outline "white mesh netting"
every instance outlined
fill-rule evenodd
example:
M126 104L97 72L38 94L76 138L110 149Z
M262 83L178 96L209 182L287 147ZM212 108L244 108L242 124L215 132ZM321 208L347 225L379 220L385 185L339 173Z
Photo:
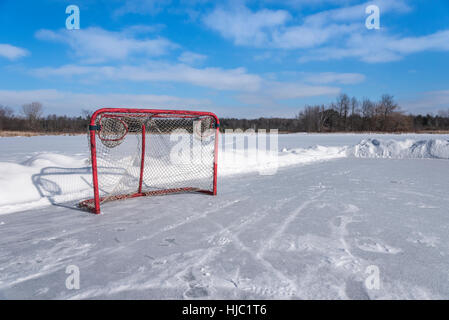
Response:
M155 195L180 192L189 192L200 191L213 192L216 119L211 116L200 116L177 114L139 113L101 113L96 119L96 154L98 173L98 185L100 200L102 202L140 195ZM94 210L94 198L81 202L81 206Z

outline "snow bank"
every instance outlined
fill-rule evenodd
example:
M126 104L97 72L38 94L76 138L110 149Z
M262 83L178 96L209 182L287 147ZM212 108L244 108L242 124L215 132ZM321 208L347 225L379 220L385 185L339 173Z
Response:
M0 214L3 214L47 205L53 201L58 202L62 202L72 200L75 195L80 196L80 192L86 194L90 188L89 181L91 180L87 166L86 159L51 153L41 153L33 156L19 164L8 162L0 162Z
M353 147L348 149L349 155L350 155L360 158L393 158L397 159L412 158L449 159L449 140L434 139L417 141L415 140L408 139L404 141L390 140L386 141L377 139L365 139Z
M306 164L346 157L346 147L333 147L315 146L309 148L283 149L279 152L260 150L255 149L249 150L242 150L222 151L219 155L219 175L223 176L253 172L257 172L262 175L274 175L279 168L285 167L293 165Z

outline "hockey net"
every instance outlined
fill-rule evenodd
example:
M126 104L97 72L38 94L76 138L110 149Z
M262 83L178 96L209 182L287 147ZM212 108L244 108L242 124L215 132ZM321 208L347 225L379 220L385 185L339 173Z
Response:
M184 192L200 192L212 194L216 194L216 171L218 128L218 119L214 114L201 112L127 109L101 109L92 116L89 135L89 143L91 151L94 197L81 202L80 206L96 213L100 213L100 204L109 201L142 196L170 194Z

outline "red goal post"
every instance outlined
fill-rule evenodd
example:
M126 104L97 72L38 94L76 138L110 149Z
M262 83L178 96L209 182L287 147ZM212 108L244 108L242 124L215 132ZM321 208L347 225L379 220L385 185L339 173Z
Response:
M214 113L208 112L172 110L116 108L102 108L93 113L90 120L88 137L91 157L93 197L80 202L80 206L99 215L100 204L107 201L117 200L144 196L169 194L187 192L199 192L213 195L217 194L217 172L219 125L219 119ZM180 146L188 150L191 158L184 162L174 161L170 157L174 154L173 149Z

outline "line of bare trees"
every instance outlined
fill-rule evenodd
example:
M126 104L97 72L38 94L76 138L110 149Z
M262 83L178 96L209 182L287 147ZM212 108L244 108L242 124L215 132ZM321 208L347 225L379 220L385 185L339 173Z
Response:
M361 101L354 97L350 98L347 94L341 94L336 101L326 105L307 106L298 114L297 118L308 132L362 131L397 132L411 131L415 129L414 124L414 116L406 115L394 100L393 96L387 94L383 95L379 101L372 101L366 98Z
M361 100L354 97L350 97L346 94L341 94L335 101L325 105L307 105L299 112L295 118L269 118L247 119L221 118L221 130L230 129L278 129L283 132L405 132L449 130L449 110L441 111L436 115L412 115L404 113L391 95L385 94L377 102L366 98ZM0 105L0 130L9 131L25 131L59 133L85 133L92 112L83 110L80 116L75 117L52 115L43 116L43 105L37 101L23 105L17 115L11 108Z
M306 105L297 115L294 119L276 118L242 119L236 119L232 118L220 119L222 124L222 128L261 129L277 128L282 131L289 132L405 132L449 130L449 110L445 111L441 111L436 115L415 115L405 114L395 100L393 96L386 94L381 97L379 101L373 101L367 98L360 100L354 97L350 97L346 94L341 94L335 101L328 104L312 105Z
M0 105L0 130L9 131L27 131L38 132L61 133L77 133L86 132L86 130L90 116L90 112L84 110L79 117L60 116L53 114L43 117L43 105L38 102L33 102L28 104L24 104L21 108L19 114L15 114L14 110L6 106Z

